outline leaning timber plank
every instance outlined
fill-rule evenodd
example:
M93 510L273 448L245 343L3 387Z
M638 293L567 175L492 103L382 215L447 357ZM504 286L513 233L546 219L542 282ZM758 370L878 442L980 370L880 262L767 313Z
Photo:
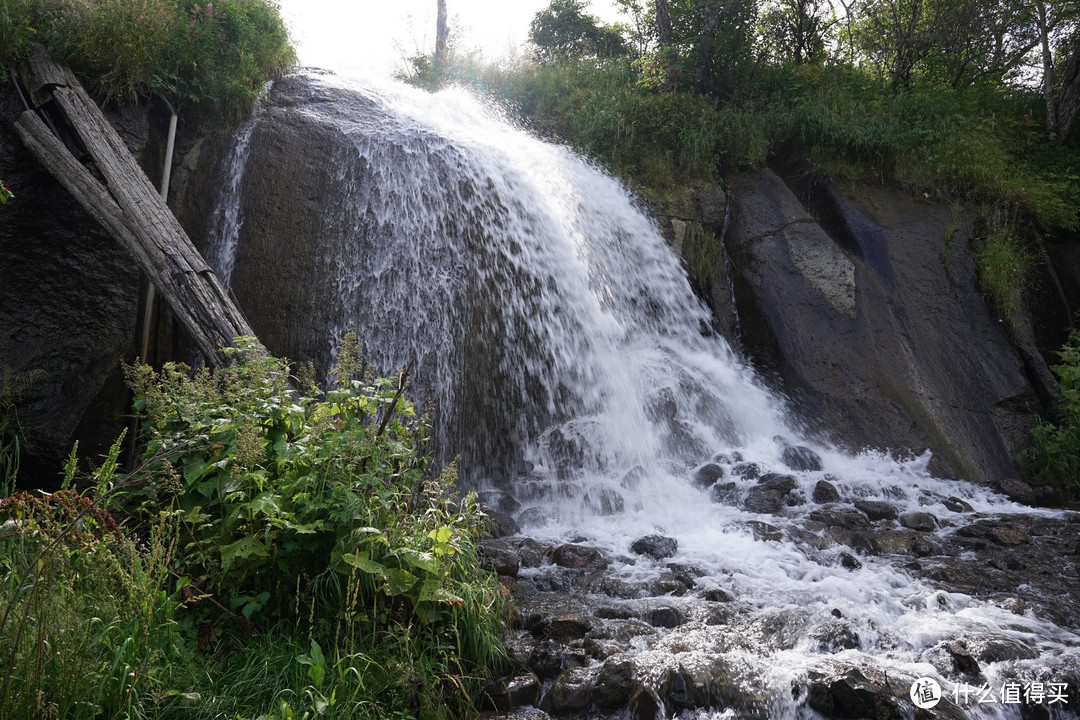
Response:
M135 256L178 320L208 359L219 364L226 361L221 349L230 346L236 336L254 335L248 324L110 124L68 69L57 66L40 52L35 52L21 74L38 96L51 96L79 137L106 182L103 187L44 126L32 112L25 113L17 123L21 137L42 162L97 220Z
M49 91L52 86L60 85L64 86L74 84L78 82L73 73L67 67L54 62L49 56L44 47L37 43L31 43L28 48L29 60L22 69L24 84L30 92L35 104L40 106L50 99Z

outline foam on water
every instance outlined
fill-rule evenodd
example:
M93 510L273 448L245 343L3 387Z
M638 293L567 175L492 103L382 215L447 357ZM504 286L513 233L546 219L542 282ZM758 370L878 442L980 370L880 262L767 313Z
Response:
M508 123L500 113L459 89L432 95L393 85L375 86L312 75L310 82L336 101L320 108L353 145L352 166L333 167L344 195L325 209L342 238L327 268L345 308L340 327L323 329L330 344L346 326L357 328L377 368L387 372L417 358L417 380L441 406L435 435L450 444L464 416L483 408L487 431L500 439L478 444L469 465L477 481L509 475L513 492L530 508L528 534L553 544L581 537L615 557L611 576L631 580L655 576L659 566L648 559L623 560L633 539L657 532L679 540L679 561L706 570L700 586L725 588L756 609L755 624L781 613L803 618L786 644L744 623L744 649L732 649L731 630L695 625L679 635L703 653L714 644L773 691L774 717L795 717L802 704L791 700L790 687L824 662L851 661L904 677L941 676L923 657L927 649L950 638L1010 637L1038 650L1039 658L986 664L986 679L1043 677L1045 669L1080 665L1077 636L1037 617L931 587L885 559L864 556L861 569L847 570L838 562L839 548L756 541L751 523L764 519L781 530L802 526L814 504L788 508L783 516L761 516L712 500L689 481L692 469L717 455L742 494L756 484L730 475L736 456L758 464L762 472L792 473L780 460L785 442L808 446L821 455L823 470L795 473L798 495L809 498L817 481L829 477L844 497L886 500L903 512L927 511L946 521L961 518L942 503L955 495L982 513L1050 513L1017 506L979 486L934 478L926 471L928 456L899 461L883 452L847 453L802 435L781 398L768 391L711 327L710 314L693 293L677 258L626 188L566 148L543 142ZM837 609L859 636L858 646L824 658L808 637ZM246 127L234 154L239 162L252 128ZM508 444L513 452L496 458L484 452ZM514 468L504 471L490 465L514 457ZM991 718L1010 709L970 709ZM484 398L463 405L479 385ZM233 216L220 212L225 229Z

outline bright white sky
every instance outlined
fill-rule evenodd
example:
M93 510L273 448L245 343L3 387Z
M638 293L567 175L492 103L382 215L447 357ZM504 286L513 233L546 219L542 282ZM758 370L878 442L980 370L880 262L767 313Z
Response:
M302 65L322 67L340 72L388 75L404 66L402 58L433 51L437 0L279 0L281 12L289 28ZM456 36L458 49L465 50L479 49L487 61L520 54L520 47L527 39L529 24L536 12L546 7L550 0L446 0L452 35ZM591 0L588 11L606 23L621 19L610 0Z

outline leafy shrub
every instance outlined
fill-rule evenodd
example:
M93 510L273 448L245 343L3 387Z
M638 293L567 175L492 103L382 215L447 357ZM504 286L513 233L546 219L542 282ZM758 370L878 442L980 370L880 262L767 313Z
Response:
M437 479L430 478L422 425L402 393L404 381L369 377L358 360L354 335L343 346L333 388L324 392L311 385L295 391L284 362L264 356L252 343L242 343L234 365L213 374L206 370L191 376L183 366L166 365L159 374L144 366L128 371L137 394L136 406L146 417L147 458L168 457L168 462L153 463L145 486L126 495L137 517L152 518L163 502L171 503L180 518L181 590L190 595L213 597L194 608L202 646L217 642L217 630L231 624L239 638L282 622L293 628L306 619L314 644L305 655L307 667L323 667L307 678L315 697L329 698L322 684L327 669L393 646L400 651L393 662L406 664L412 673L427 671L421 701L414 691L380 699L391 704L419 702L435 708L461 701L462 693L503 657L501 603L493 575L479 570L476 542L483 517L472 497L451 503L444 494L454 469ZM315 646L334 659L315 661Z
M1061 394L1057 401L1056 422L1042 421L1033 430L1034 446L1024 455L1024 459L1034 479L1041 484L1061 487L1074 496L1080 496L1080 332L1074 330L1068 341L1059 352L1060 364L1052 367L1060 382Z
M163 93L175 106L193 105L202 119L236 123L246 116L265 81L284 73L295 61L283 22L275 6L267 0L219 0L215 2L174 2L170 0L7 0L0 8L0 63L13 66L25 54L28 41L44 42L55 60L68 64L92 89L106 98L126 98L155 91Z

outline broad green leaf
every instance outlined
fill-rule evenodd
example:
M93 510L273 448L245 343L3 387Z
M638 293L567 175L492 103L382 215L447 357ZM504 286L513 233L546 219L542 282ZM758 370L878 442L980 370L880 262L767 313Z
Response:
M259 494L248 503L248 507L253 517L255 513L260 513L266 515L274 515L280 512L280 506L279 497L274 493L267 491Z
M390 568L385 571L385 589L387 594L393 596L400 595L408 591L415 585L418 580L416 576L406 570L394 568Z
M196 524L204 522L210 518L210 516L202 511L203 510L202 506L197 505L186 512L183 517L183 522L187 523Z
M293 531L299 534L313 534L322 529L324 523L320 520L305 524L297 524L286 520L282 523L285 528Z
M423 583L420 590L419 597L420 602L432 602L443 603L463 607L464 605L464 600L442 587L438 580L430 579Z
M444 544L448 543L452 536L452 529L446 526L443 526L431 531L427 535L428 537L435 540L438 544Z
M397 554L411 566L433 574L438 574L439 562L432 554L415 550L410 548L400 549Z
M220 550L222 561L222 569L227 570L233 565L236 560L246 558L251 556L264 557L268 556L267 550L263 544L258 538L251 536L247 536L237 541L221 547Z
M351 553L342 555L342 560L348 564L353 566L364 572L382 577L386 576L386 567L380 563L370 560L367 551L354 554Z
M183 474L186 483L191 484L204 477L208 470L213 464L202 457L194 457L185 464Z

